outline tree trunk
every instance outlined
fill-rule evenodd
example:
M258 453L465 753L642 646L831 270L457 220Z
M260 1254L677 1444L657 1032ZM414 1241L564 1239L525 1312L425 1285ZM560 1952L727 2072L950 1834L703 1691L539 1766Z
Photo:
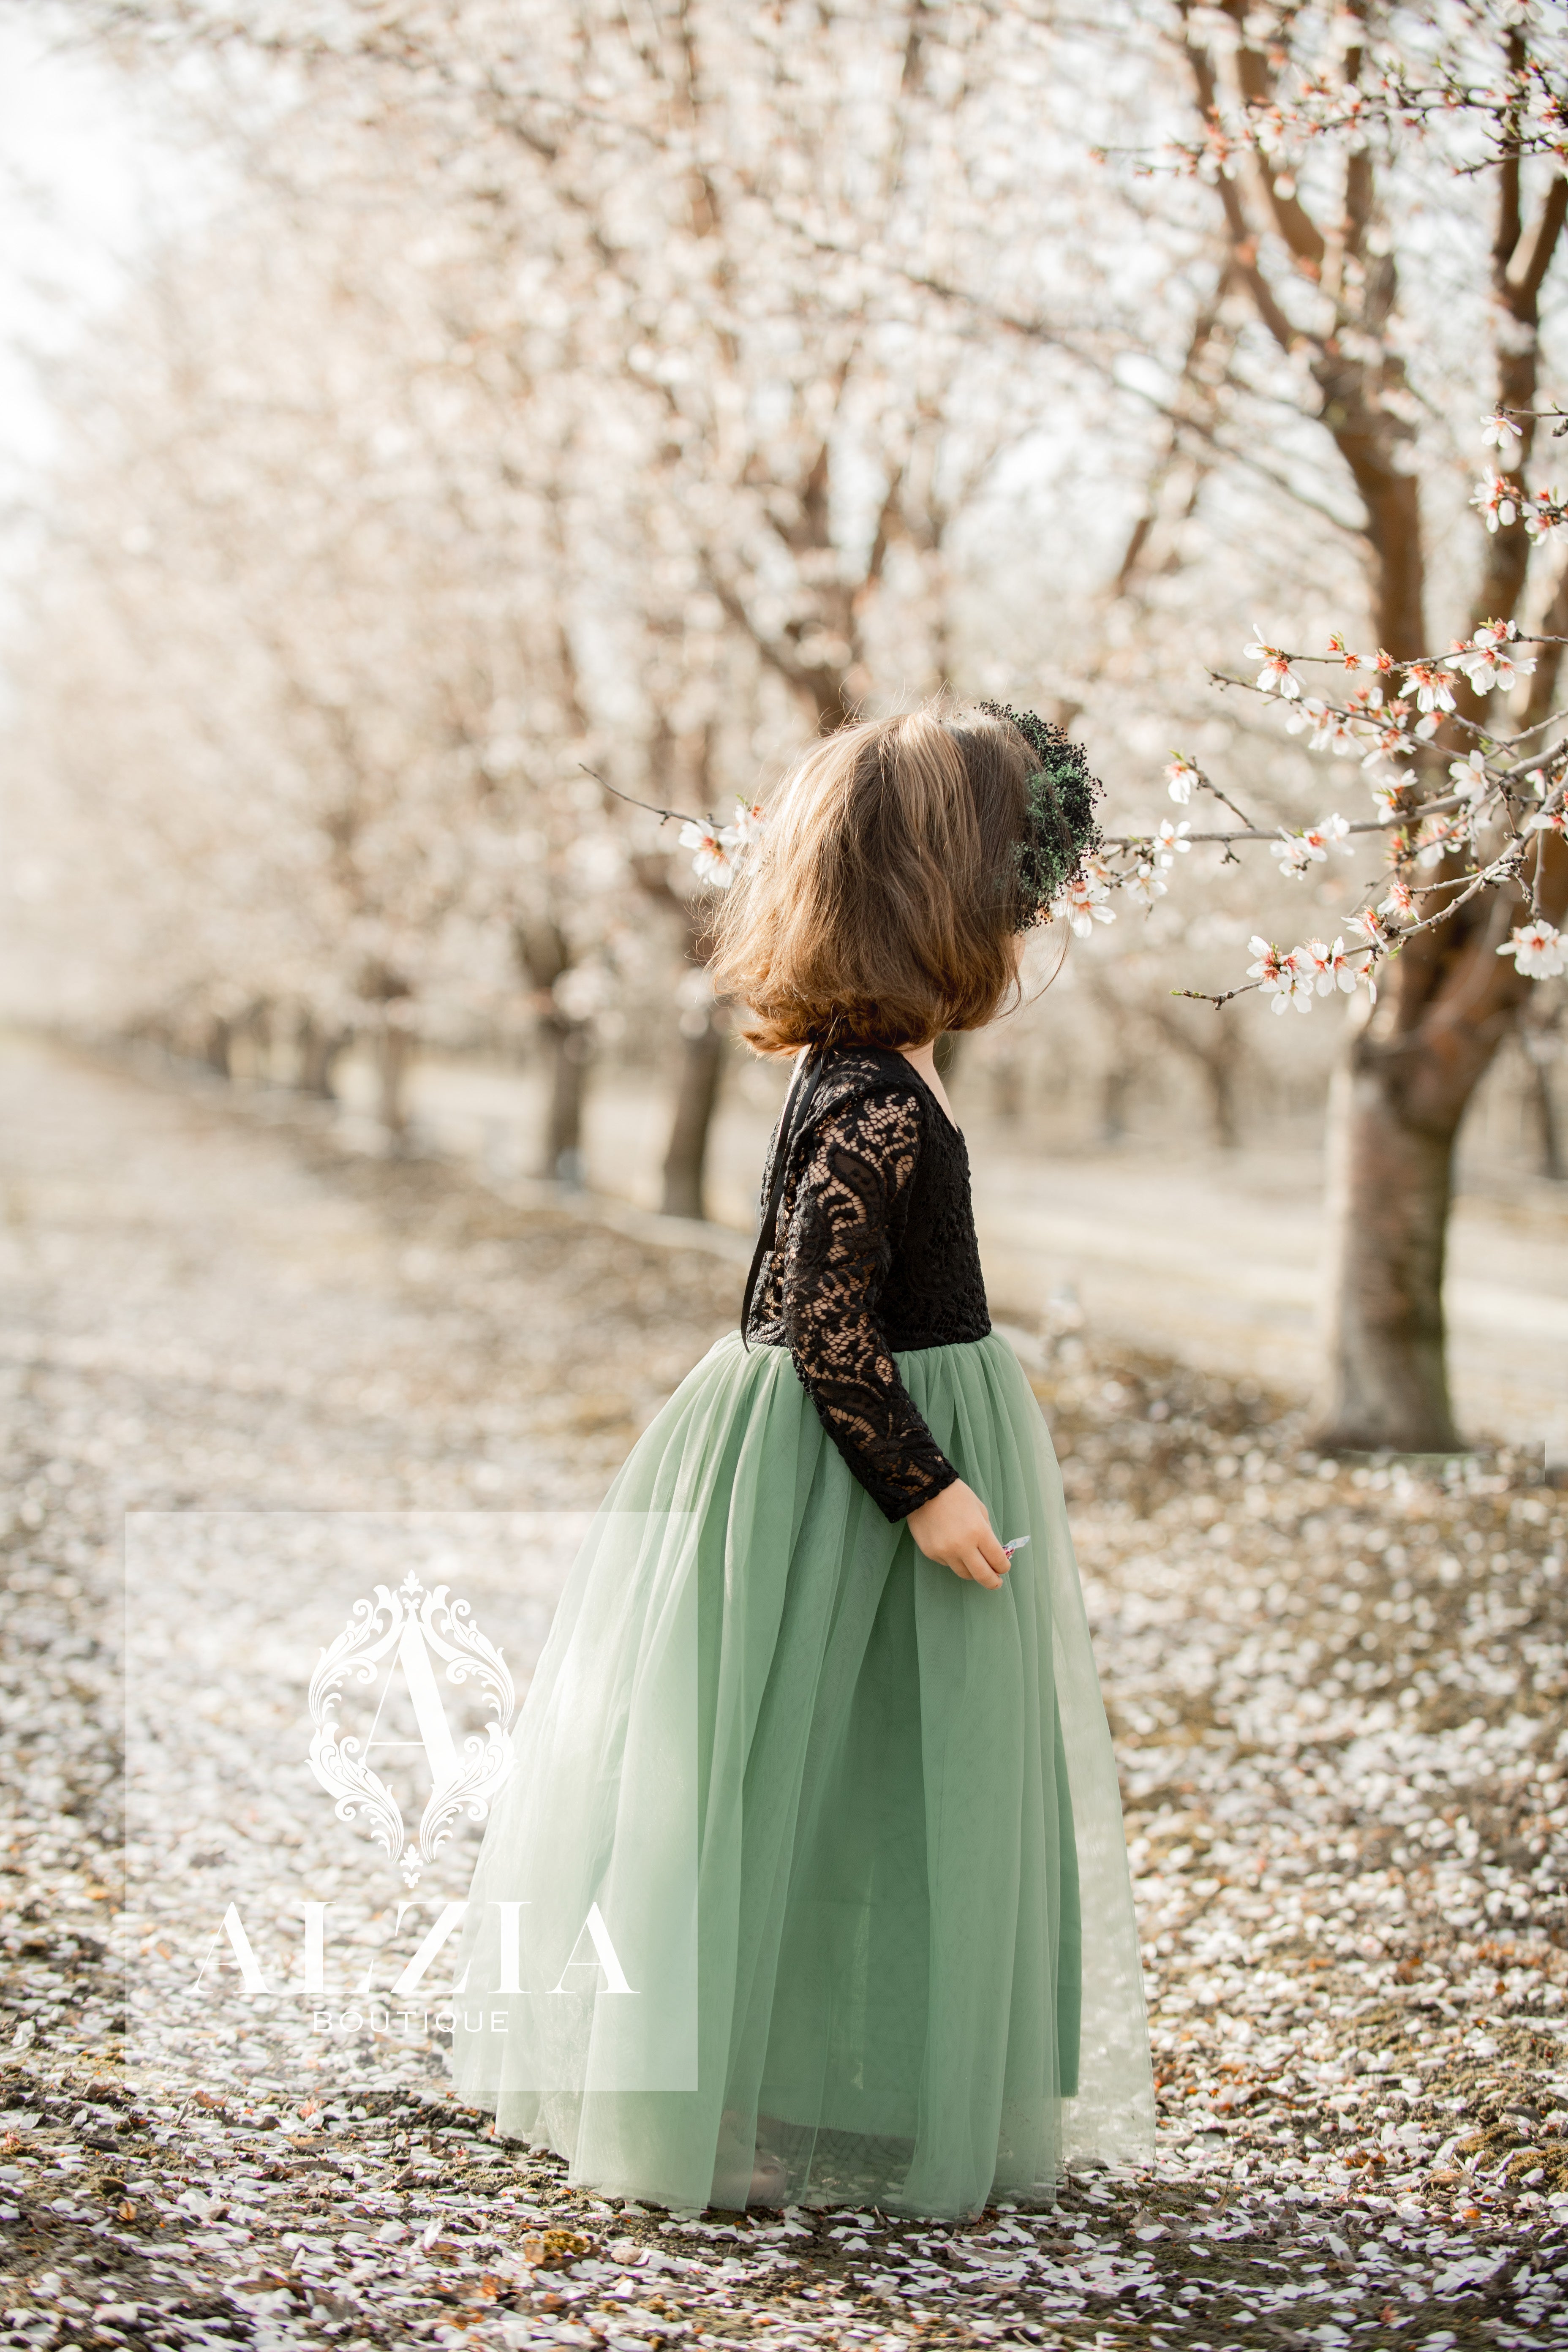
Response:
M544 1018L541 1024L551 1055L551 1089L541 1175L574 1188L582 1188L586 1178L582 1133L590 1053L590 1035L587 1027L557 1013Z
M1108 1066L1102 1078L1100 1139L1105 1145L1114 1145L1123 1139L1127 1131L1126 1108L1137 1075L1133 1067L1122 1062L1114 1062Z
M1233 1055L1227 1052L1214 1052L1203 1057L1202 1066L1207 1088L1213 1139L1219 1150L1231 1152L1239 1147L1239 1132L1236 1099L1236 1068Z
M1326 1448L1440 1452L1458 1445L1447 1389L1442 1293L1447 1223L1451 1200L1454 1125L1423 1129L1399 1116L1387 1062L1362 1033L1336 1074L1331 1103L1328 1226L1326 1391L1317 1437Z
M1005 1052L991 1066L993 1112L998 1119L1012 1127L1021 1116L1023 1098L1023 1068L1016 1053Z
M232 1076L231 1057L232 1030L230 1023L221 1015L215 1014L209 1017L203 1044L203 1058L209 1069L221 1077L228 1080Z
M1568 1173L1560 1119L1552 1083L1554 1041L1547 1026L1526 1019L1521 1022L1519 1034L1525 1063L1526 1098L1536 1131L1539 1172L1549 1181L1562 1181Z
M296 1036L296 1091L328 1102L335 1098L332 1079L334 1065L349 1041L342 1032L329 1032L309 1013L301 1019Z
M395 1152L404 1149L407 1137L406 1076L413 1059L414 1040L410 1032L402 1026L389 1022L383 1024L376 1040L376 1061L380 1118L386 1133L389 1148Z
M724 1066L725 1036L721 1023L710 1015L693 1034L683 1034L681 1066L670 1137L664 1165L663 1213L669 1216L705 1219L705 1171L711 1123L720 1096Z
M552 994L557 983L573 967L572 947L561 924L552 917L517 924L513 935L518 963L531 987L540 1035L545 1045L551 1071L550 1097L537 1174L545 1179L580 1189L586 1178L581 1134L593 1035L590 1024L567 1014Z

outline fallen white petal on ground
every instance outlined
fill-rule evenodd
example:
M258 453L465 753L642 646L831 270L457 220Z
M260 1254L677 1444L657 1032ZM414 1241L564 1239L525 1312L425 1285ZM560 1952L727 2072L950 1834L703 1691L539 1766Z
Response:
M590 1506L634 1432L735 1308L730 1261L503 1201L458 1171L350 1158L282 1105L241 1105L19 1040L0 1058L0 1379L5 1391L4 2078L0 2082L0 2344L455 2346L993 2343L1210 2347L1544 2345L1560 2340L1568 2232L1564 1499L1504 1454L1408 1471L1317 1462L1287 1407L1239 1382L1049 1332L1017 1335L1059 1440L1123 1771L1149 1973L1162 2117L1159 2160L1139 2178L1074 2179L1054 2209L937 2226L869 2212L674 2218L569 2192L558 2165L500 2146L447 2096L432 2053L388 2063L373 2049L314 2098L274 2095L237 2045L205 2075L126 2064L117 1948L120 1527L126 1508L572 1510Z

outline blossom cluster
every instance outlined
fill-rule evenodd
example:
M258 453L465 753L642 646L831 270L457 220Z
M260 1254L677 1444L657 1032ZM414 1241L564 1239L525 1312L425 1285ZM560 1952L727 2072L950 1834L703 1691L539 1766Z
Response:
M1330 637L1328 656L1349 673L1371 672L1372 679L1338 704L1304 694L1293 664L1300 658L1268 642L1260 628L1245 649L1247 658L1262 664L1254 681L1257 690L1297 706L1286 724L1293 734L1310 730L1310 749L1360 759L1365 767L1413 756L1421 744L1432 739L1457 707L1454 688L1462 675L1478 694L1510 690L1536 669L1534 658L1511 649L1518 637L1517 625L1510 619L1483 623L1469 639L1454 639L1446 656L1399 661L1383 649L1364 655L1348 647L1341 632ZM1182 779L1169 772L1173 797L1183 797Z
M710 818L684 820L679 837L680 846L692 852L693 870L699 881L708 887L724 889L738 877L764 832L766 818L762 803L737 796L734 821L721 826Z
M1331 947L1320 940L1312 940L1284 952L1260 936L1253 936L1248 949L1257 960L1247 969L1264 994L1273 997L1273 1010L1279 1014L1292 1003L1302 1014L1310 1012L1314 995L1331 995L1337 990L1352 994L1363 980L1376 997L1370 963L1358 971L1352 963L1342 936Z
M1394 39L1359 12L1252 9L1241 27L1249 43L1268 53L1273 72L1268 96L1215 104L1198 139L1173 142L1170 152L1176 168L1209 182L1236 178L1249 157L1258 160L1283 200L1294 196L1300 164L1312 145L1330 140L1365 147L1382 130L1416 131L1465 116L1482 128L1494 158L1542 154L1568 157L1568 111L1538 52L1520 63L1498 42L1489 57L1469 43L1435 46ZM1512 30L1526 12L1505 5L1502 21ZM1345 72L1345 54L1353 49L1361 58L1357 73Z

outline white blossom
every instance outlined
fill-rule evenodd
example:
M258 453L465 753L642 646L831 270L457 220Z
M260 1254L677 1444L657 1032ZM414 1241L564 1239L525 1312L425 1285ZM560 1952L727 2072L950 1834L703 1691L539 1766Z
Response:
M1564 519L1560 501L1554 489L1543 489L1535 493L1533 498L1526 506L1523 518L1526 533L1533 541L1538 541L1549 532L1562 526Z
M1359 933L1365 943L1373 947L1381 947L1389 936L1377 910L1369 908L1361 909L1351 920L1351 929Z
M1294 952L1293 961L1306 963L1318 995L1331 996L1337 989L1345 993L1353 993L1358 982L1358 973L1347 956L1342 938L1337 938L1331 948L1321 940L1310 940Z
M1173 866L1176 854L1188 854L1193 845L1187 837L1190 832L1190 821L1184 820L1178 824L1168 819L1163 820L1154 837L1155 862L1160 867L1167 869Z
M1270 853L1279 859L1282 877L1295 878L1304 875L1311 862L1324 858L1326 853L1322 848L1310 845L1304 835L1282 833L1280 838L1269 844Z
M766 814L761 802L747 802L743 796L737 795L736 813L732 831L737 848L742 851L753 847L760 842L766 826Z
M1361 749L1349 720L1317 697L1301 698L1287 716L1286 730L1293 735L1310 730L1309 749L1314 751L1330 751L1342 757L1356 757Z
M1501 525L1511 525L1517 518L1518 510L1514 488L1503 476L1494 471L1478 483L1470 502L1481 512L1489 532L1495 533Z
M1325 861L1331 847L1345 856L1352 854L1350 822L1336 813L1293 835L1282 831L1279 841L1269 844L1271 854L1279 859L1282 874L1292 878L1305 873L1311 863Z
M1284 699L1294 700L1300 697L1300 686L1290 670L1288 657L1283 651L1266 643L1255 625L1255 638L1245 649L1247 657L1261 661L1263 665L1256 682L1258 689L1264 692L1278 691Z
M1425 821L1416 838L1418 862L1425 869L1436 866L1456 844L1467 837L1472 820L1468 818L1452 818L1434 814Z
M1146 861L1139 864L1134 874L1124 881L1122 887L1128 897L1146 909L1152 907L1158 898L1167 894L1168 886L1151 864Z
M699 879L718 888L728 887L735 877L737 866L735 853L741 844L737 828L717 828L709 821L689 820L681 825L679 845L693 852L692 866Z
M1302 950L1284 953L1260 936L1253 936L1248 948L1257 960L1248 967L1248 976L1259 982L1261 992L1274 998L1273 1011L1281 1014L1292 1002L1300 1013L1310 1013L1314 981Z
M1430 664L1417 663L1409 665L1405 671L1406 689L1414 688L1416 707L1423 714L1433 715L1453 711L1456 706L1452 689L1454 681L1452 672ZM1418 727L1417 733L1435 733L1436 729L1424 730Z
M1560 977L1568 967L1568 940L1554 926L1541 918L1514 929L1509 940L1498 948L1497 954L1514 957L1518 972L1535 980Z
M1458 791L1472 801L1479 798L1489 790L1490 782L1484 754L1477 748L1462 760L1457 760L1449 763L1448 773Z
M1096 922L1109 924L1115 920L1115 911L1104 903L1109 894L1107 882L1101 877L1102 872L1091 862L1090 869L1075 876L1063 893L1052 901L1048 911L1051 919L1068 919L1075 937L1089 937Z
M1505 691L1511 689L1521 677L1533 674L1536 665L1533 657L1515 657L1502 649L1517 633L1516 625L1510 621L1487 624L1477 630L1469 645L1456 645L1453 655L1457 667L1464 671L1478 692L1486 693L1500 686Z
M1190 803L1194 787L1200 780L1200 772L1195 762L1186 754L1174 752L1164 772L1171 799L1181 806Z
M1510 415L1499 411L1483 421L1481 438L1484 445L1497 447L1506 462L1510 462L1522 440L1521 429Z

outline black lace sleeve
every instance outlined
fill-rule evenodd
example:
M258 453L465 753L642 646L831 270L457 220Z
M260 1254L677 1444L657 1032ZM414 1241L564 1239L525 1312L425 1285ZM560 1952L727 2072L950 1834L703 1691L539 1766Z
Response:
M861 1092L824 1112L815 1125L803 1158L783 1254L783 1323L792 1359L831 1439L889 1520L898 1520L954 1482L958 1474L942 1453L904 1386L877 1318L878 1298L902 1222L921 1145L921 1116L919 1100L900 1087Z

